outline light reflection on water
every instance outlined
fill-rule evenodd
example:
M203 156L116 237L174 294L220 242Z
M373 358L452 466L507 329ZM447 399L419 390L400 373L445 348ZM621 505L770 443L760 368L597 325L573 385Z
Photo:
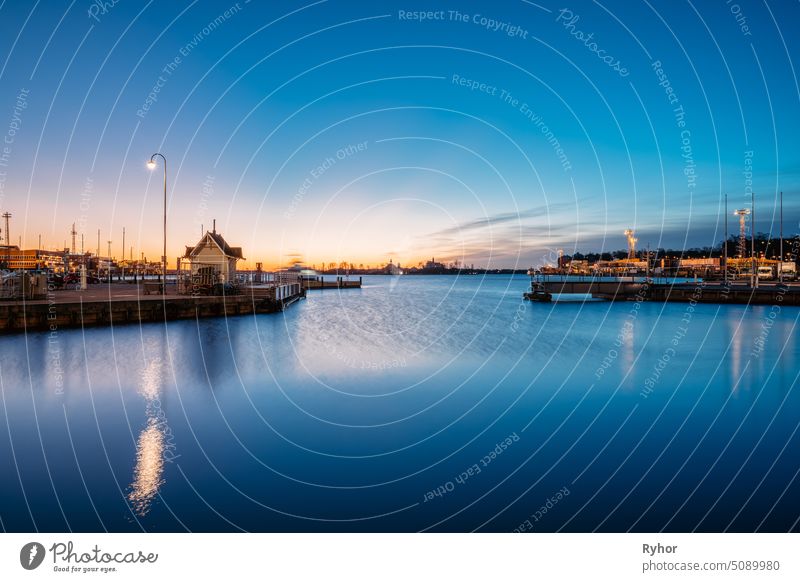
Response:
M163 477L165 448L165 431L169 429L161 404L161 386L169 377L169 371L159 357L152 357L145 365L141 375L142 379L140 392L145 402L146 425L138 437L136 448L136 463L134 469L134 478L128 496L132 509L136 515L142 517L146 515L165 481Z
M132 505L133 509L138 516L146 515L164 480L162 476L164 463L163 456L164 435L159 426L158 421L154 418L148 418L147 427L141 432L137 443L136 464L134 470L134 478L128 498Z
M765 529L787 530L798 516L798 457L781 453L796 448L800 403L795 387L798 375L797 309L784 307L764 335L770 308L682 304L578 303L532 304L521 301L527 277L402 277L366 277L363 290L317 291L282 314L116 328L58 331L54 341L46 334L0 338L1 417L0 470L12 477L0 481L0 515L7 530L198 530L418 530L423 529L511 531L554 493L567 485L571 493L540 526L542 530L639 530L753 530L766 516ZM434 503L424 494L455 478L512 433L520 439L477 476ZM57 382L53 345L63 374ZM722 499L706 519L711 500ZM753 351L759 337L766 349Z

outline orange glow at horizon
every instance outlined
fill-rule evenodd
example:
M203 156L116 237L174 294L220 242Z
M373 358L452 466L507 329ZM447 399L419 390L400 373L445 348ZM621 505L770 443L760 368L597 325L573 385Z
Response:
M486 209L480 201L468 200L458 206L446 202L395 193L395 197L381 200L368 192L351 191L344 194L305 199L296 207L276 201L262 207L250 200L217 198L225 207L194 209L184 198L170 202L167 227L167 265L173 270L188 246L193 246L206 231L216 230L232 246L242 248L245 259L239 262L239 269L252 270L259 262L267 272L298 263L319 268L343 262L358 267L378 268L392 262L408 269L432 259L446 264L455 263L489 268L520 265L520 255L564 243L547 233L547 222L538 214L503 210L501 206ZM162 240L161 221L163 208L155 187L150 186L147 197L136 201L138 208L121 210L114 201L98 199L87 215L56 221L42 209L29 209L28 216L20 218L16 232L12 221L12 245L16 236L22 236L23 248L38 248L38 232L44 232L41 246L47 250L63 250L71 247L71 229L74 222L78 231L75 250L80 252L82 233L84 252L98 253L97 225L100 225L99 256L108 255L108 239L112 240L111 255L115 260L160 262ZM125 247L123 256L122 231L125 225Z

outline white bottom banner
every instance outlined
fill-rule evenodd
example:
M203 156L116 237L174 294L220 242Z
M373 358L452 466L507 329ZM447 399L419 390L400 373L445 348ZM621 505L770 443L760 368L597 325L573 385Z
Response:
M166 580L173 578L210 580L219 575L228 579L358 581L431 580L437 578L462 581L479 580L714 580L771 581L800 579L797 560L799 538L791 534L331 534L1 534L0 539L0 580Z

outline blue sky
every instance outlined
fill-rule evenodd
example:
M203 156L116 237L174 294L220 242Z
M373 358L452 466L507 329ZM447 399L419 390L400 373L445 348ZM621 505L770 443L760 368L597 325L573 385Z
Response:
M715 245L723 236L722 196L729 194L730 210L748 205L751 185L757 196L756 230L777 233L776 198L784 191L785 233L797 233L800 218L797 55L800 8L796 2L574 2L288 2L3 2L0 6L0 132L8 140L0 177L0 210L12 212L12 241L35 247L39 233L49 247L62 247L74 221L92 251L100 228L103 251L109 238L118 257L122 251L122 227L126 227L126 252L160 255L161 168L151 174L143 163L157 150L169 159L169 257L174 257L216 219L218 229L249 258L275 266L298 254L311 263L339 261L376 264L392 258L408 265L429 256L490 266L529 266L563 248L566 252L624 248L623 229L634 228L642 245L681 247ZM421 21L414 12L433 12Z

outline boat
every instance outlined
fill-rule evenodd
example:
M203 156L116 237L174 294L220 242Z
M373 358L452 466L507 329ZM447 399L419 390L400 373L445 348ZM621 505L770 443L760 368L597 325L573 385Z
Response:
M542 302L552 302L552 294L546 290L542 282L538 278L534 278L538 273L534 272L532 268L529 272L532 276L530 291L523 293L523 297L525 300Z

